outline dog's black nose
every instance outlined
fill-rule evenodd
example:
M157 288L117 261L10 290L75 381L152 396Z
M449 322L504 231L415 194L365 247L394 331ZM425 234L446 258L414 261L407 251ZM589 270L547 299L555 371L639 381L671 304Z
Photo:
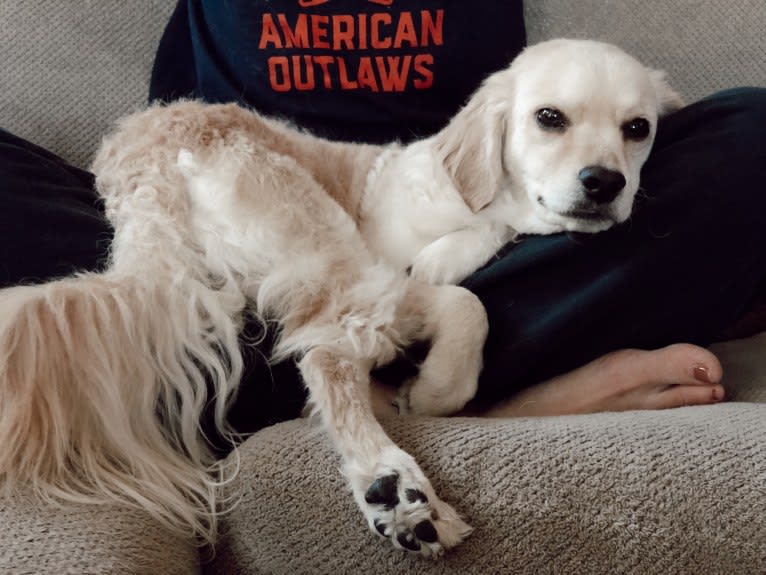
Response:
M599 204L608 203L615 199L626 183L625 178L621 172L605 168L601 166L588 166L579 172L578 177L582 184L586 196L593 201Z

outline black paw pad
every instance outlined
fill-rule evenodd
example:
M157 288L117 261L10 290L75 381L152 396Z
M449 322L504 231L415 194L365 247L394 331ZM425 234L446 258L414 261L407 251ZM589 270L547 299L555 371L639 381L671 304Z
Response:
M413 530L414 533L418 539L428 543L435 543L438 539L438 534L433 524L429 520L424 520L416 525Z
M412 533L407 531L403 531L397 535L397 540L402 547L409 550L414 551L418 551L420 548L420 543L417 541Z
M428 498L421 490L410 488L405 489L405 496L408 502L413 503L419 502L424 503L428 503Z
M381 504L389 507L393 507L399 503L399 499L397 494L398 474L391 474L391 475L380 477L374 480L368 489L365 494L365 501L370 504Z
M387 524L379 520L380 519L375 519L374 522L374 526L377 531L383 536L385 537L387 536L386 532L387 526Z

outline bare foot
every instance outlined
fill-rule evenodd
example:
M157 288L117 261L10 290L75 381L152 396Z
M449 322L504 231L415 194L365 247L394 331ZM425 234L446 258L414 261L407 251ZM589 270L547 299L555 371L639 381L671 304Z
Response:
M484 412L470 414L491 417L535 416L572 414L643 409L659 409L717 403L724 398L724 389L721 384L722 368L717 358L706 349L688 344L676 344L661 349L650 351L627 349L608 354L582 367L527 389Z

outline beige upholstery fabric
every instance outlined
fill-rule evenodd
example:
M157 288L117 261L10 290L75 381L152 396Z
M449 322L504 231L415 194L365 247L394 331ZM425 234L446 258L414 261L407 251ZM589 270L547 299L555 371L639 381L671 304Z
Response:
M407 573L622 574L651 575L753 574L766 572L766 405L734 403L722 406L687 408L669 411L512 420L436 419L395 419L385 423L392 436L420 461L440 494L460 510L476 529L469 541L437 563L404 555L369 533L337 470L339 461L322 434L307 420L288 422L259 432L242 447L242 470L237 483L242 492L240 503L224 521L225 531L211 572L231 574Z
M766 19L763 0L738 0L734 2L694 0L674 0L658 2L633 0L527 0L524 5L529 44L553 37L580 37L615 42L646 63L666 71L672 84L690 102L719 90L739 86L766 86Z
M108 506L70 505L58 507L40 504L28 498L16 497L11 501L0 499L0 572L4 575L128 575L193 575L200 571L198 550L191 541L171 534L157 525L154 521L142 512Z
M137 109L146 102L151 67L160 36L176 0L0 0L0 127L58 154L78 166L86 167L106 130L117 118Z

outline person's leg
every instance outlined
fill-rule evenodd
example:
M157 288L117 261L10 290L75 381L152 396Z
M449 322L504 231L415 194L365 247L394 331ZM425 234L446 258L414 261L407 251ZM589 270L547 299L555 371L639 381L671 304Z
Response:
M715 380L717 361L694 347L673 348L668 354L612 355L605 371L571 372L620 348L656 349L679 341L707 346L744 311L763 286L766 275L766 221L766 89L745 89L725 92L686 108L662 121L655 147L642 175L642 190L631 219L617 228L597 235L562 235L527 238L466 280L465 284L484 301L491 323L477 403L494 402L535 384L568 373L555 385L600 381L603 388L618 374L636 385L657 379L656 386L687 382L696 362L703 361ZM599 392L584 385L579 391L599 401ZM662 373L662 365L677 366L678 374ZM612 375L599 380L598 373Z
M102 268L106 263L112 232L93 187L93 175L74 167L50 153L0 129L0 248L0 287L29 283L39 283L80 271L92 271Z

